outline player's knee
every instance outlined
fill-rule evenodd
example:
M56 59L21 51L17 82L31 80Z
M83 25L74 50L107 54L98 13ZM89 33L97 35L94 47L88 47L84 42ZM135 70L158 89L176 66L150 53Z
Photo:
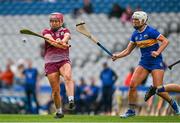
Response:
M65 75L64 78L66 82L68 82L72 81L72 79L71 75Z
M58 92L59 91L56 91L52 92L52 97L56 97L60 95L60 91Z
M134 84L136 83L132 80L131 79L130 90L132 91L136 90L137 84Z
M53 88L52 89L52 95L56 95L60 93L60 91L59 87L55 87Z

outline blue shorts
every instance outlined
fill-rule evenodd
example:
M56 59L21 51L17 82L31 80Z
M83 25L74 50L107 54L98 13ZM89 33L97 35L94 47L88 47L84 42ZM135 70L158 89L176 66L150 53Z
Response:
M152 58L147 60L146 58L146 60L142 59L141 60L139 63L139 65L148 70L149 71L155 70L156 69L160 69L165 70L166 69L166 65L165 64L161 58Z

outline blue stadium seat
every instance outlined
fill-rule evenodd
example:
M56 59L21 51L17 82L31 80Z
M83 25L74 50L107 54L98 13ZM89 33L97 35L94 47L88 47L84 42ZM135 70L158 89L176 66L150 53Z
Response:
M83 0L73 0L69 1L63 0L57 0L59 1L55 3L45 2L31 2L33 3L25 2L2 2L0 5L0 15L11 14L13 15L18 14L22 15L23 14L45 14L49 13L53 11L60 11L64 13L70 13L75 8L79 8L83 7ZM143 9L142 10L149 12L180 12L180 2L177 0L170 0L172 1L167 0L163 0L163 2L160 0L120 0L103 0L105 1L99 0L92 0L92 2L95 13L108 13L111 8L113 3L118 3L123 7L127 7L125 6L129 5L134 9L138 6L139 6Z

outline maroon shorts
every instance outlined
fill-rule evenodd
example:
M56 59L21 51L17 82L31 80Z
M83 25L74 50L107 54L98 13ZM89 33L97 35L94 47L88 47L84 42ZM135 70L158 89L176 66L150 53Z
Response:
M64 64L69 63L70 64L72 63L68 60L63 60L65 61L55 62L45 64L45 74L47 75L55 72L59 72L60 66L61 68Z

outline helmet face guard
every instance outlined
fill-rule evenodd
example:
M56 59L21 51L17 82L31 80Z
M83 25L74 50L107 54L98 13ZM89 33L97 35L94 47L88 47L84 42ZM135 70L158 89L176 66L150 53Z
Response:
M133 19L138 19L140 21L140 25L138 26L134 26L135 29L141 28L145 23L146 25L146 23L148 19L148 17L146 13L142 11L137 11L133 13L132 18Z
M56 12L55 13L51 13L50 16L50 23L52 21L56 21L60 22L60 23L59 27L52 27L51 23L50 25L52 30L57 31L63 24L64 19L63 18L63 14Z
M59 21L63 23L64 19L63 18L63 14L62 13L54 12L56 13L51 13L50 16L50 20L54 19L58 19Z

